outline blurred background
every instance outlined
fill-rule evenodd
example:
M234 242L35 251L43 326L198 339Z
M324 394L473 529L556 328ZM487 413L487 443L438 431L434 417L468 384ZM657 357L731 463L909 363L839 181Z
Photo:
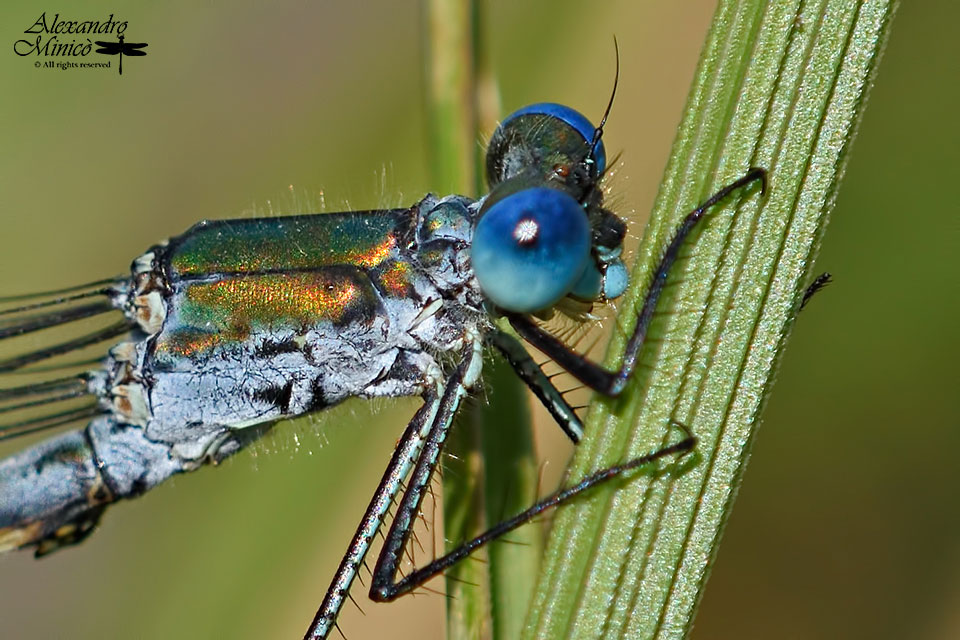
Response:
M817 265L837 280L806 309L795 328L697 620L693 638L960 638L960 514L956 459L960 436L955 396L958 296L956 183L960 130L955 111L960 94L960 48L954 36L960 4L930 0L901 6ZM11 49L44 10L50 20L57 6L7 1L0 10L7 53L0 57L4 99L0 103L0 291L5 295L66 286L124 272L142 250L204 218L241 217L260 213L373 208L413 203L432 187L427 176L421 49L423 20L416 3L356 3L70 3L61 19L127 19L127 41L149 43L146 57L124 59L124 71L38 69ZM96 534L78 547L36 562L26 551L0 557L0 635L11 638L246 638L299 637L312 616L415 400L351 403L312 419L279 426L268 439L216 468L185 476L109 511ZM537 2L488 2L491 50L505 111L544 99L568 104L597 119L607 101L613 76L612 34L619 38L622 70L617 100L605 133L608 154L624 152L613 185L614 201L638 238L651 206L714 6L712 1ZM349 605L339 624L349 638L442 638L444 598L431 594L384 605L370 604L362 587L354 590L367 615ZM554 486L571 451L542 415L537 423L548 486ZM23 445L3 443L1 456Z

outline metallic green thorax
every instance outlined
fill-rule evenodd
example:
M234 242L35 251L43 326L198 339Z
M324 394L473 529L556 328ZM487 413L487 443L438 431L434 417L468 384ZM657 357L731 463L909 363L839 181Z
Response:
M352 322L371 323L385 298L410 294L411 267L402 254L413 233L411 210L399 210L209 222L201 223L172 240L165 256L168 287L176 310L168 320L153 350L159 366L174 366L179 359L201 356L220 346L243 341L256 331L303 333L320 322L342 326Z
M373 267L382 262L397 245L399 233L409 225L409 209L359 212L206 222L200 223L172 241L169 256L169 274L174 277L186 278L221 273L240 273L308 269L338 264Z

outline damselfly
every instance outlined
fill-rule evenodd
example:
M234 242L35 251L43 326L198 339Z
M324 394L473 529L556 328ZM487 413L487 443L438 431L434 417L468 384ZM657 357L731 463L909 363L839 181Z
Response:
M317 639L328 636L371 542L398 495L402 496L372 575L371 598L390 601L423 583L488 541L524 523L537 514L625 470L689 451L696 441L689 433L668 447L596 474L547 498L458 549L398 578L401 558L461 400L479 387L484 348L491 347L504 355L574 443L582 436L581 421L519 341L496 325L498 319L588 387L607 396L619 394L632 373L665 280L688 234L712 206L740 188L766 180L763 169L751 169L687 214L664 253L639 312L620 371L608 371L571 350L538 321L556 313L582 320L592 305L620 297L628 281L621 253L626 224L603 204L601 182L607 169L602 129L568 107L543 102L515 111L495 130L486 155L489 194L480 199L427 196L409 208L202 222L134 259L130 275L38 295L11 299L0 313L0 338L17 344L20 337L50 331L57 339L5 354L0 361L2 375L38 375L40 380L0 389L1 439L89 420L81 429L51 438L0 462L0 549L35 547L39 556L85 539L110 503L139 495L170 477L228 457L261 436L278 421L333 406L349 397L421 395L424 402L407 426L308 633ZM76 374L68 353L125 336L101 361ZM92 329L90 323L108 316L119 316Z

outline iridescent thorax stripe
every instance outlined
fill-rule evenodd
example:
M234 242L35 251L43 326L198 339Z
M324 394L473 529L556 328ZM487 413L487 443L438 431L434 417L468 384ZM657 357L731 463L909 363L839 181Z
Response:
M168 274L172 279L221 273L240 273L290 271L335 265L352 265L365 268L375 267L394 254L403 243L404 232L409 228L412 214L410 209L386 210L239 220L202 222L172 241L168 258Z

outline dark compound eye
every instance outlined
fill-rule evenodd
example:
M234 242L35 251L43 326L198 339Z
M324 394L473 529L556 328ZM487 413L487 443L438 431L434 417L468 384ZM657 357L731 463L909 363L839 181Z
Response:
M595 131L594 125L584 116L570 107L554 103L537 103L517 110L502 121L491 139L487 152L487 168L488 184L492 187L506 180L526 172L533 172L537 178L548 179L552 174L565 180L579 169L585 177L594 179L604 171L606 159L605 150L602 141L591 149Z
M483 214L477 223L471 248L471 259L474 272L484 294L497 306L510 311L526 313L547 309L570 292L581 280L590 262L591 231L582 206L566 192L546 187L534 187L515 192L496 201Z

